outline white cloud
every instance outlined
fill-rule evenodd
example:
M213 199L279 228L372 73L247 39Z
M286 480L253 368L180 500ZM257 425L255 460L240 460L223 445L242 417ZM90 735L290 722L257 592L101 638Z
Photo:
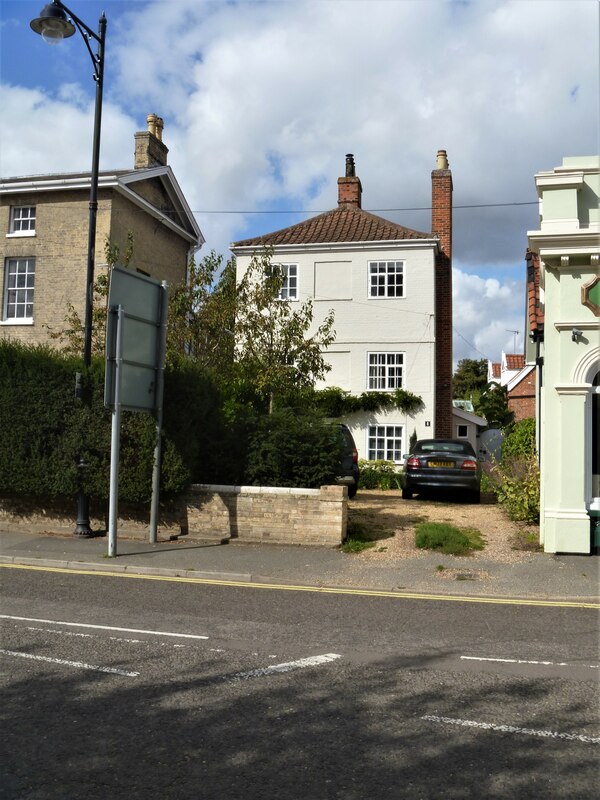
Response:
M503 283L495 278L485 278L453 268L453 277L454 359L455 363L464 358L476 359L485 358L498 362L502 351L509 353L523 351L525 317L523 280L514 279ZM524 277L525 266L523 261L520 274L516 278ZM516 351L514 331L518 331Z
M38 174L73 172L90 169L93 131L93 103L78 85L70 84L59 87L56 96L50 96L37 89L30 89L4 84L0 86L0 106L3 110L3 117L11 122L11 136L4 136L0 153L0 174L5 177ZM110 104L104 104L101 145L101 169L112 169L130 166L132 156L125 157L123 143L129 144L125 151L133 152L132 130L134 123L121 109Z
M132 164L133 136L151 111L163 116L170 162L194 211L284 208L324 210L336 206L336 178L343 173L345 152L354 152L364 191L363 206L369 209L392 209L430 205L430 174L438 147L447 149L453 174L455 205L536 201L533 173L559 165L563 156L592 154L598 148L598 5L584 0L492 0L485 2L297 1L216 3L209 0L162 0L145 3L109 3L108 63L102 145L103 167L122 167ZM512 351L512 336L505 329L523 329L523 261L527 230L537 226L537 205L456 209L454 217L454 256L459 275L456 326L477 338L475 345L497 359L501 345ZM88 168L94 100L85 101L78 88L65 88L51 96L17 87L18 70L2 71L12 85L4 89L3 116L11 121L11 137L3 137L2 175ZM198 215L209 249L226 252L229 241L290 224L278 216ZM500 282L489 314L499 320L495 328L482 319L477 297L495 289L482 276L479 291L466 277L491 275L498 264L512 271L515 280ZM380 212L417 230L430 230L429 212Z

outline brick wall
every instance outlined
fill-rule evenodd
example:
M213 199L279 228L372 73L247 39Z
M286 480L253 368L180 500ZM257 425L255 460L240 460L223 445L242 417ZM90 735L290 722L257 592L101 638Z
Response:
M191 539L218 541L233 539L241 542L324 546L337 547L346 536L347 514L347 489L342 486L324 486L317 490L259 487L241 487L197 485L190 488L179 510L168 514L161 512L157 538L164 540L184 535ZM75 526L75 500L49 503L30 498L13 500L0 498L0 531L70 535ZM128 508L120 504L117 531L123 538L148 539L149 509ZM105 531L108 524L108 505L92 504L91 525L94 531Z
M89 191L45 192L13 195L2 199L0 223L0 282L4 292L4 266L6 257L32 257L36 258L33 321L32 325L0 324L0 337L31 343L53 343L49 338L49 329L56 331L64 329L68 303L72 303L83 321L87 264L89 212ZM9 221L9 213L11 205L30 205L36 207L36 231L33 237L6 237ZM105 261L104 243L109 232L111 200L110 189L99 192L96 243L97 275Z
M447 169L437 169L432 172L432 232L439 237L439 251L436 257L435 272L436 291L435 296L436 329L435 388L436 397L435 406L435 423L434 436L452 438L452 375L453 371L452 352L452 194L453 187L451 170Z
M536 411L536 375L535 370L531 370L508 394L508 406L514 415L515 421L519 421L531 417L535 417Z
M133 258L128 266L133 269L138 269L159 280L166 280L171 288L185 280L189 253L190 243L160 221L150 215L123 196L115 194L113 199L110 229L110 240L119 245L122 253L126 249L129 230L133 233L134 241Z
M6 257L36 258L33 324L0 324L0 337L35 344L43 343L56 344L49 336L49 332L64 330L69 302L84 321L89 215L89 191L68 191L24 193L3 197L0 202L0 286L4 292L4 266ZM128 231L134 234L134 254L130 267L139 269L155 278L167 281L171 287L185 280L190 243L133 203L109 188L99 191L95 262L95 279L106 269L105 244L108 239L119 246L122 254L126 250ZM10 208L14 205L36 206L36 236L8 237Z
M242 542L338 546L346 536L347 512L347 489L341 486L323 486L318 490L273 488L265 487L238 487L198 485L192 487L186 498L188 530L189 537L211 535L219 537L229 536Z

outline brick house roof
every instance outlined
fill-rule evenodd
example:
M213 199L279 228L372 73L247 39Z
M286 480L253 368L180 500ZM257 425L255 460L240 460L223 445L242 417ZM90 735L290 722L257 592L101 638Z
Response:
M492 376L493 378L497 378L499 379L501 375L501 364L498 362L494 362L491 364L492 370Z
M392 241L412 239L432 239L434 234L416 231L397 224L352 205L344 204L337 208L286 228L260 236L234 242L232 247L289 245L304 244Z
M524 368L525 364L525 358L524 354L505 354L506 362L506 368L509 370L519 370Z

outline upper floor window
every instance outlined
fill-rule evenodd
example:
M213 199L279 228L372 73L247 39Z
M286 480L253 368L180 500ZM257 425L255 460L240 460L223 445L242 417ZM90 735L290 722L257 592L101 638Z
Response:
M369 262L369 297L404 297L404 277L403 272L404 266L404 262L400 261L377 261L373 262Z
M32 235L35 233L36 219L36 206L15 206L11 208L10 225L10 233L20 235Z
M279 299L284 300L298 300L298 264L278 264L283 274L283 284L279 293Z
M368 390L394 390L402 387L403 371L403 360L404 354L396 352L376 352L368 354Z
M5 273L3 307L3 321L11 322L30 321L33 317L33 302L35 279L35 258L10 258L6 260Z
M458 424L456 429L457 431L457 438L468 438L468 425L464 424Z

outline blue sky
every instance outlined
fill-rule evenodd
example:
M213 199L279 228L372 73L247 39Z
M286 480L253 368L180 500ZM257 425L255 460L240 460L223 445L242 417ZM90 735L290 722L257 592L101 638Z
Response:
M564 156L598 153L598 3L594 0L483 0L474 3L437 0L307 0L270 2L75 0L67 4L95 31L102 10L108 22L101 166L107 169L132 166L134 131L144 129L148 112L163 116L170 162L206 237L205 251L228 252L228 242L283 227L308 215L280 212L324 211L337 205L337 177L343 174L345 153L353 152L363 187L363 207L418 230L430 230L430 212L402 210L430 206L430 175L438 148L447 149L454 180L454 359L488 357L495 360L514 349L514 329L522 348L524 322L524 258L528 230L538 226L534 173L558 166ZM4 127L0 153L0 173L4 176L90 169L94 84L89 56L78 34L55 48L47 45L28 28L45 3L26 0L0 0L0 98Z

